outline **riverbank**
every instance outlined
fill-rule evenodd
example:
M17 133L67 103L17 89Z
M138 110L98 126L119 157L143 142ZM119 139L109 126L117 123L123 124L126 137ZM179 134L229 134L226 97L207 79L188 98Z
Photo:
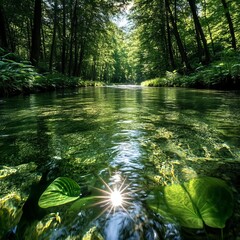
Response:
M206 66L200 66L195 68L195 71L190 74L186 75L180 74L176 71L170 72L166 72L165 76L148 80L141 83L142 86L159 87L182 87L204 89L212 89L233 90L240 89L240 54L236 52L230 52L221 56L220 56L210 64Z
M0 97L50 91L67 88L75 88L93 86L104 86L103 82L88 80L84 80L79 77L66 76L56 71L51 73L46 70L38 69L32 66L30 62L20 59L20 57L12 53L7 53L0 49ZM240 90L240 53L236 52L228 52L214 59L212 63L206 66L195 66L195 70L189 74L180 74L179 71L166 72L165 76L144 81L140 84L143 86L156 87L179 87L203 89Z
M92 86L101 86L104 84L101 82L87 80L84 80L78 77L70 77L57 72L50 73L45 71L41 72L36 68L32 66L30 62L20 59L16 54L10 53L5 53L0 51L0 96L11 96L21 94L28 94L38 92L50 91L58 89L69 88L83 87Z

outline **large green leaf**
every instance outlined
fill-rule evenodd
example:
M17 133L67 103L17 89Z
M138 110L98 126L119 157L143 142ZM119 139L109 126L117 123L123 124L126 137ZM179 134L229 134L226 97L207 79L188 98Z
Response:
M188 192L186 190L182 185L171 185L173 186L169 186L164 189L164 195L166 204L170 211L179 221L182 226L193 228L203 228L203 222L197 208L192 202Z
M73 180L69 178L65 177L59 177L53 181L43 193L40 198L38 202L39 206L42 208L46 208L61 205L66 203L71 202L79 198L80 196L80 186Z
M211 227L218 228L224 228L226 220L232 215L233 209L233 196L231 190L227 184L223 180L215 178L209 177L200 178L191 180L190 182L185 184L186 185L186 189L190 195L192 199L193 203L197 208L205 224Z
M180 224L185 227L192 228L203 228L204 223L210 227L219 228L224 228L226 220L232 215L233 207L233 197L230 189L224 181L216 178L208 177L191 179L189 182L182 184L178 184L167 186L162 189L161 194L155 192L148 202L149 207L153 210L158 212L161 214L166 215L167 210L165 208L167 207L168 211L177 218Z
M74 202L68 210L70 212L78 212L83 209L86 209L93 206L97 205L97 203L99 200L100 199L95 196L91 196L87 197L81 198Z

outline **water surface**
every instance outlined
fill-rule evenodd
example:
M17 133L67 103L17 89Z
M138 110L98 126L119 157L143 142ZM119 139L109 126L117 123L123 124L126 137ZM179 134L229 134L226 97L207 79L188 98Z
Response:
M84 235L99 234L108 240L127 239L192 239L191 235L182 232L181 228L176 224L172 224L151 212L145 205L145 200L151 188L156 185L166 185L184 181L201 176L211 176L223 179L239 191L240 149L240 93L168 88L142 88L138 86L112 86L96 88L85 88L74 91L38 94L17 97L6 99L0 102L0 158L2 168L13 168L23 164L36 163L36 171L41 174L43 183L35 187L35 192L41 192L46 185L57 177L62 176L70 177L81 185L85 196L90 195L94 187L106 189L100 178L112 187L116 182L116 176L129 185L127 189L132 199L125 209L119 209L114 213L106 212L99 216L99 210L94 207L90 209L76 212L70 215L66 213L70 205L57 207L41 214L37 211L30 219L28 227L18 227L26 239L34 239L32 234L38 235L37 239L81 239ZM50 224L43 230L36 230L41 222L43 226L46 222ZM57 214L62 219L61 223L57 221L51 214ZM239 225L230 226L228 231L234 231ZM201 234L195 239L206 239ZM30 211L26 207L25 215ZM19 225L26 220L21 219ZM239 194L234 194L237 199Z

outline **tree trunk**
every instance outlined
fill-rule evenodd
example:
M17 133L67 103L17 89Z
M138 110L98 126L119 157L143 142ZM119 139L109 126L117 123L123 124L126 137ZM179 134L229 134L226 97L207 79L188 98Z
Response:
M197 14L195 0L188 0L193 17L195 27L197 34L199 34L201 38L201 40L203 44L204 55L204 59L202 59L202 63L205 64L209 64L210 60L210 56L208 48L206 39L201 25Z
M73 50L74 34L75 25L76 19L76 12L77 4L77 0L75 2L73 11L71 11L71 17L70 15L71 20L71 24L70 37L69 56L69 60L68 71L68 75L71 76L72 74L73 67L72 69L73 61Z
M39 46L41 47L42 44L42 50L41 48L40 50L41 55L42 54L41 58L45 61L46 57L46 49L45 38L43 26L41 26L41 34L42 38L41 43L43 43Z
M231 41L232 47L235 51L236 49L236 42L235 33L232 21L229 10L226 0L221 0L222 4L224 8L225 16L227 20L229 27L230 34L231 36Z
M7 40L7 31L5 18L4 11L2 4L0 4L0 24L1 22L0 27L0 47L5 48L3 49L7 49L9 48Z
M168 58L168 42L167 37L166 20L166 16L165 11L166 13L165 7L165 3L162 1L160 1L159 5L159 9L162 9L162 12L159 17L160 17L160 32L159 41L160 39L159 50L160 54L159 55L159 65L160 65L158 69L161 71L165 72L164 73L165 75L166 70L168 70L170 65L169 62L170 61L166 61ZM160 73L161 75L161 72Z
M94 81L96 80L97 73L96 70L96 56L93 56L93 61L91 75L91 80Z
M49 69L50 73L52 71L53 59L54 54L55 50L56 36L57 20L57 4L58 6L57 0L55 0L54 5L54 23L53 30L52 41L50 54L49 65Z
M166 8L166 9L169 13L170 20L173 28L173 32L175 36L176 40L179 50L183 63L184 63L187 70L190 71L192 70L192 68L188 60L187 54L184 48L180 35L178 30L177 25L174 18L169 4L169 0L165 0Z
M63 31L62 46L62 63L61 70L64 75L65 73L66 57L66 4L65 0L62 0L63 12Z
M169 57L170 65L173 68L171 69L175 69L176 67L174 59L172 44L171 37L169 22L169 19L168 12L166 12L166 19L167 35L167 44Z
M203 47L202 49L201 39L198 31L195 29L196 36L196 40L197 44L198 52L199 61L203 63L203 58L202 57L204 54Z
M81 76L82 70L82 65L84 57L85 47L84 48L84 43L82 43L81 46L79 56L79 60L77 69L76 74L77 76Z
M74 26L73 27L73 40L74 50L74 54L73 71L73 76L76 76L78 61L78 49L77 32L78 20L77 15L77 11L78 1L76 0L75 5L74 11L74 15L73 18L74 18L73 22Z
M31 49L30 60L34 66L37 66L39 61L40 52L41 40L41 27L42 9L42 1L40 0L35 0L34 15L34 19L32 33L32 44Z
M210 28L209 23L207 16L207 15L206 0L204 0L204 8L203 6L204 10L204 16L206 23L209 35L211 42L212 49L213 53L214 56L215 54L215 48L213 40L212 33Z
M31 19L28 19L27 24L27 32L28 46L27 51L28 49L28 60L30 57L31 43L31 32L32 26L31 28L32 23L31 25Z
M77 32L76 31L74 35L75 35L74 50L74 56L73 71L73 76L77 76L78 59L78 49L77 36Z

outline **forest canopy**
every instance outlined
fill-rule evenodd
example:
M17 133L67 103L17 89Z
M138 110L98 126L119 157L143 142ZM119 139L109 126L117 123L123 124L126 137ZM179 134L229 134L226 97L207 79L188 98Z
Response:
M155 79L149 85L155 82L160 85L175 86L189 86L204 87L212 87L221 83L223 87L232 86L239 86L240 70L239 42L240 38L240 31L238 23L240 21L239 2L235 0L137 0L133 1L123 0L39 0L31 1L1 0L0 5L0 62L0 71L8 69L5 56L10 52L16 55L9 60L19 63L27 60L32 65L36 67L38 74L49 74L48 79L57 74L71 78L109 83L124 83L128 82L137 83L150 79ZM9 81L9 77L0 77L0 91ZM128 17L127 26L118 26L119 19L123 16Z

